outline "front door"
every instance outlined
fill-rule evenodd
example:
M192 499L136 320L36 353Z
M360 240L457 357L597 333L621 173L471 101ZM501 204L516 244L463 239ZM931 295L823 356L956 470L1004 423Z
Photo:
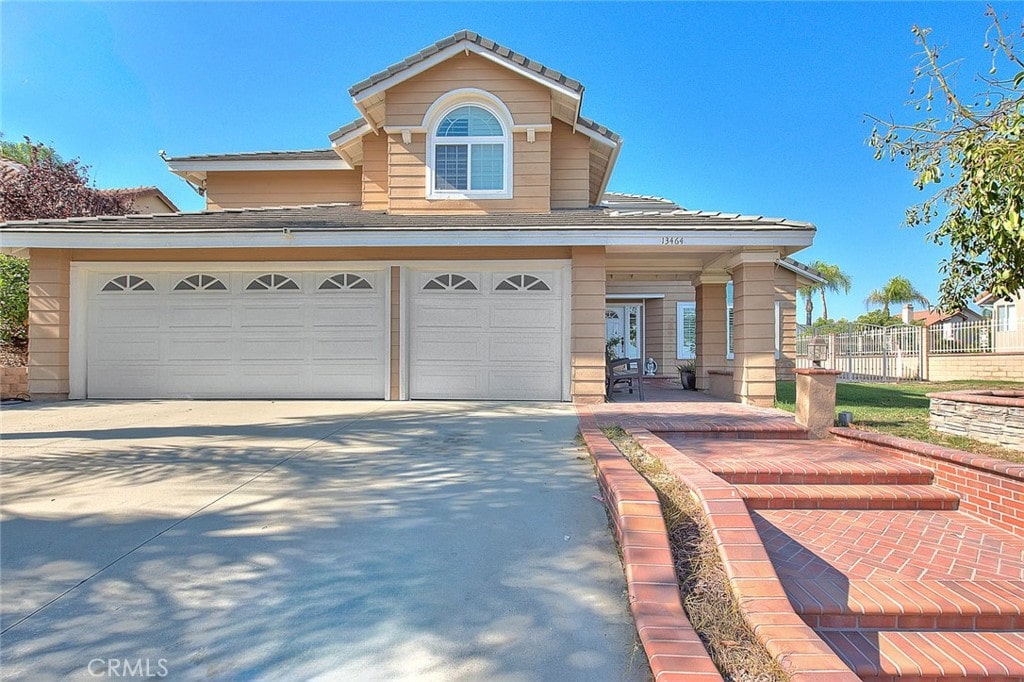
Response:
M628 303L624 304L606 305L606 350L613 359L622 358L643 359L643 307L642 303Z

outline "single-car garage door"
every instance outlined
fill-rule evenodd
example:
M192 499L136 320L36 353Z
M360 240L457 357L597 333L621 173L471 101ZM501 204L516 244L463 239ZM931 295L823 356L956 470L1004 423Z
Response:
M383 398L385 389L385 282L384 271L342 267L302 272L282 265L254 264L246 269L210 267L202 270L168 271L144 267L102 268L87 273L86 344L86 396L101 398L217 397L222 398Z
M566 336L565 275L562 269L513 269L491 270L467 264L439 270L416 270L410 278L411 300L409 370L411 399L441 399L563 400Z

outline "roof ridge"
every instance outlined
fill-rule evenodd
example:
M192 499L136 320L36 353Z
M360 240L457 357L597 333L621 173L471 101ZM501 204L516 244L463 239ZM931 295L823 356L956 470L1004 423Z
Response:
M551 81L580 94L585 90L584 86L579 81L541 63L468 29L462 29L429 45L424 48L352 85L349 89L349 94L354 98L360 93L434 55L461 42L470 42L517 66L525 68Z

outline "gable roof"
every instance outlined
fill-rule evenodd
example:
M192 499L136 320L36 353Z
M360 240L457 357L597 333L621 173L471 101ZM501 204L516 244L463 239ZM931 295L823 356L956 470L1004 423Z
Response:
M99 190L100 194L111 196L128 196L134 199L149 197L155 197L167 207L168 212L175 213L180 212L178 208L169 197L167 197L157 186L141 186L132 188L117 188L103 189Z
M822 284L828 281L817 270L788 256L776 261L778 265L795 273L798 277L811 282Z
M301 170L351 170L354 166L341 157L332 148L287 151L271 151L192 155L173 157L164 156L164 161L171 172L191 183L202 186L208 171L278 171Z
M469 30L461 30L374 74L350 87L349 94L356 100L365 98L371 90L375 92L407 79L413 75L442 61L464 49L477 53L548 86L574 94L581 98L585 88L580 82L542 64Z

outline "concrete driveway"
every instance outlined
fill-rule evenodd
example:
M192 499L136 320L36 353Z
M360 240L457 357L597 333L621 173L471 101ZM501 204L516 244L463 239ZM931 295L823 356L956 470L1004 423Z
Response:
M627 609L624 578L589 464L573 441L577 423L571 407L557 404L214 401L82 402L17 406L3 409L0 547L2 677L94 679L143 672L172 679L371 679L606 680L643 679L648 674Z

